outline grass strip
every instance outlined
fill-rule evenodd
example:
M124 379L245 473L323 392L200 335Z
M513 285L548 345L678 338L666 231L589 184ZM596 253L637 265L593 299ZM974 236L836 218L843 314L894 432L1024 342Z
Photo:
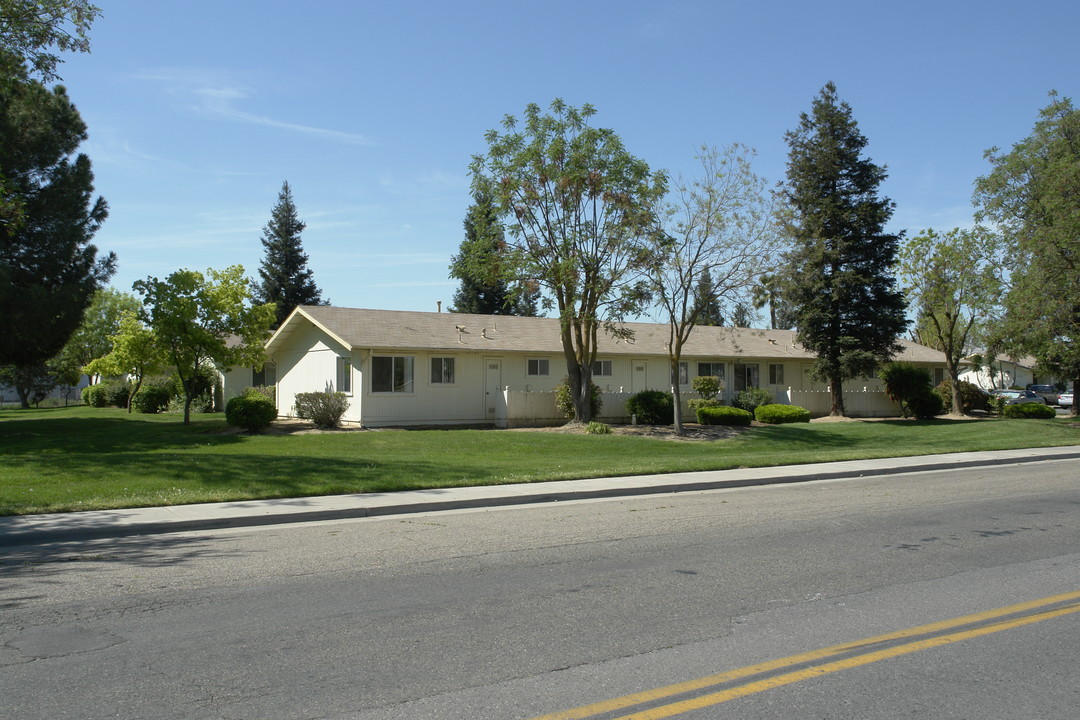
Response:
M1073 420L944 420L793 424L752 428L735 439L707 442L679 442L643 437L487 430L425 430L276 435L244 435L230 431L220 414L196 416L188 427L175 415L129 415L121 409L76 407L39 410L0 410L0 515L8 515L465 486L798 464L931 454L1080 444L1080 426Z

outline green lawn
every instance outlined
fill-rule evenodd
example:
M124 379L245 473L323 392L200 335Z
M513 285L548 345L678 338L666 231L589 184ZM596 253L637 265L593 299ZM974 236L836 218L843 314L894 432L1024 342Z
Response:
M0 515L463 486L803 463L949 452L1080 444L1080 427L1068 420L897 421L805 424L756 427L735 439L710 442L679 442L630 436L467 430L396 431L289 435L245 435L229 431L221 415L193 416L192 426L184 427L176 415L128 415L122 410L78 407L41 410L0 410Z

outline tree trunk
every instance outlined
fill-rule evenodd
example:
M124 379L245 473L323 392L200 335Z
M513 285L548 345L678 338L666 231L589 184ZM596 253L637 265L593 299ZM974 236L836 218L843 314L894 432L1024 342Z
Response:
M26 388L22 387L17 383L15 388L20 401L21 409L27 410L30 409L29 397L29 393Z
M830 386L832 401L830 416L846 417L841 379L837 377L830 378Z
M681 391L678 372L679 358L677 357L671 359L670 373L673 401L673 421L675 434L679 436L684 434L683 424L681 412Z

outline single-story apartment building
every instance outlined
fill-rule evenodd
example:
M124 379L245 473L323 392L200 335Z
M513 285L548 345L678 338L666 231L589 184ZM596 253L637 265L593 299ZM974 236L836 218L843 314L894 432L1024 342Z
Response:
M368 427L458 424L494 424L501 427L565 423L555 408L553 388L567 375L558 319L362 309L325 306L303 306L296 309L266 343L267 365L262 369L239 368L225 374L225 400L253 384L276 384L279 416L293 416L296 393L333 389L348 394L350 406L342 420ZM809 376L815 356L797 343L793 331L701 326L694 329L683 351L678 377L684 401L696 396L690 384L695 376L717 376L725 383L721 399L728 402L749 386L772 390L776 401L805 407L817 416L829 413L831 398L827 385ZM667 324L623 323L633 336L623 340L600 333L592 380L602 390L601 420L626 423L625 400L643 389L671 390L668 354L669 330ZM886 416L899 414L899 406L886 396L879 378L871 377L845 382L845 405L851 415ZM945 363L942 353L902 339L903 352L895 358L927 367L937 379L943 376ZM687 407L683 416L693 418Z

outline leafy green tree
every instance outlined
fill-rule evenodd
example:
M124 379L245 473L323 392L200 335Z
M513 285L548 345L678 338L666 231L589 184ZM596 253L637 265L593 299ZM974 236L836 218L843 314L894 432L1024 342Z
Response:
M91 240L108 214L105 200L93 197L93 175L89 158L75 152L86 136L86 127L62 86L50 90L37 81L29 81L21 68L0 84L0 174L6 181L6 189L17 197L22 212L17 222L7 222L0 230L0 303L4 316L4 331L0 336L0 364L28 367L43 364L58 353L78 327L95 293L115 270L115 258L111 253L100 258Z
M680 181L675 185L674 199L667 205L663 232L655 234L650 261L646 266L651 294L668 326L668 353L674 408L681 408L681 389L678 380L682 351L708 304L728 302L737 306L748 299L758 277L769 264L776 242L766 182L751 170L752 149L734 143L722 152L714 148L703 148L699 156L702 172L700 177L690 182ZM681 412L677 411L673 415L676 434L683 433ZM698 294L704 281L707 301L699 303Z
M1012 260L1010 282L1005 299L1007 347L1015 353L1026 352L1035 356L1041 371L1072 379L1074 387L1080 387L1080 201L1080 114L1069 99L1050 93L1050 104L1041 111L1032 133L1006 153L994 147L985 154L992 167L989 174L977 179L974 197L979 220L991 222L1002 236ZM1071 412L1075 417L1078 408L1074 403Z
M538 296L533 282L513 283L506 278L502 267L507 253L504 230L489 195L482 193L475 196L464 221L465 237L462 242L458 254L453 257L450 268L450 277L459 279L461 283L453 298L451 312L496 315L536 316Z
M131 384L131 390L128 397L127 410L131 414L133 402L145 378L164 369L165 357L154 332L141 321L134 312L125 312L121 318L116 332L110 336L111 350L106 354L89 362L83 369L88 375L113 376L125 376Z
M0 71L6 76L25 65L45 82L57 79L56 69L61 60L53 51L89 52L90 44L88 33L91 24L101 13L101 9L83 0L0 0Z
M271 218L263 230L262 244L265 252L259 271L261 280L256 286L254 294L256 301L262 303L274 303L277 309L273 327L278 328L297 306L329 304L321 299L321 292L315 284L312 271L308 267L308 255L304 252L300 235L307 225L299 219L289 183L284 182L277 201L272 210Z
M992 235L976 230L955 228L941 235L930 228L908 241L899 254L899 276L912 306L918 310L917 324L919 341L944 353L952 391L952 405L956 413L963 413L964 406L961 401L959 377L964 359L974 350L973 342L979 322L991 321L1001 296L1001 283L999 277L999 251Z
M557 309L561 327L561 339L575 411L574 422L586 423L592 419L589 391L600 329L619 336L627 333L615 324L629 312L642 308L645 290L637 283L637 272L648 249L646 241L657 225L653 210L667 188L663 173L652 173L647 164L629 153L614 130L591 127L589 122L596 112L590 104L575 108L555 99L546 115L533 103L526 107L522 127L512 115L505 118L502 131L487 132L488 153L475 156L471 165L474 193L489 195L500 217L508 220L506 276L515 281L536 280L546 288L544 307Z
M849 104L838 99L835 86L829 82L813 101L811 113L802 113L799 126L785 135L789 148L786 181L779 191L791 211L786 221L794 245L786 258L782 298L791 308L801 344L816 354L815 376L830 383L832 395L831 416L845 415L842 387L843 379L874 374L876 367L899 351L897 340L907 326L904 297L895 287L894 269L899 237L883 229L893 212L895 203L878 195L879 184L887 177L885 169L860 156L868 141L859 131Z
M142 295L145 318L168 362L175 367L185 394L184 423L189 425L191 404L198 390L197 384L200 369L212 363L223 369L238 365L259 366L264 362L263 346L275 316L274 304L251 304L243 266L235 265L220 271L210 269L205 273L184 269L175 271L163 281L153 277L138 281L133 286Z
M121 319L127 314L137 314L142 306L138 298L131 294L111 288L104 288L97 291L85 313L82 322L65 345L58 357L79 368L109 353L113 343L112 337L120 330Z

